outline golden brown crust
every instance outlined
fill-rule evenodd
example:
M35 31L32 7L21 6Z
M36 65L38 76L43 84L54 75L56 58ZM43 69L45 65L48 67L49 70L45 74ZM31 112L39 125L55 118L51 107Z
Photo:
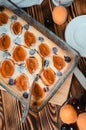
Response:
M30 87L29 85L29 81L28 77L24 74L19 75L16 79L16 84L17 88L21 91L26 90Z
M13 58L16 62L20 61L24 61L26 57L26 52L24 48L20 46L18 46L14 49L13 54Z
M13 24L12 22L11 28L14 34L16 35L21 34L22 30L22 24L21 26L20 22L14 22Z
M64 59L62 57L58 56L53 56L53 63L56 68L56 69L60 70L64 68L65 64Z
M6 34L3 34L0 38L0 50L4 51L8 49L10 45L11 39L10 41L10 37Z
M5 13L1 12L0 15L0 26L7 23L8 21L8 17Z
M38 67L38 62L36 58L35 57L31 57L27 59L26 62L27 68L28 70L31 74L35 72L33 71L36 71Z
M36 39L33 33L26 31L24 35L24 39L25 43L27 46L28 47L32 46L31 45L36 43Z
M37 100L38 100L44 97L45 92L44 91L37 82L35 82L33 87L32 94L35 98Z
M42 73L43 74L42 77L42 81L47 85L52 85L55 81L56 76L55 75L54 71L50 68L46 69L44 69Z
M44 43L41 43L39 46L39 50L40 54L44 57L48 56L50 53L50 49L48 45Z
M8 60L4 60L2 63L1 68L1 75L5 78L9 78L13 75L15 67L14 68L14 63L10 60L6 59Z

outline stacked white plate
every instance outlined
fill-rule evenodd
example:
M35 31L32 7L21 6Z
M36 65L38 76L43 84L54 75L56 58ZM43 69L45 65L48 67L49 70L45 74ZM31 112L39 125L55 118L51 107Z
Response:
M80 16L79 16L75 18L70 22L66 28L65 33L65 39L68 44L73 48L79 52L82 57L86 57L86 15L82 15Z

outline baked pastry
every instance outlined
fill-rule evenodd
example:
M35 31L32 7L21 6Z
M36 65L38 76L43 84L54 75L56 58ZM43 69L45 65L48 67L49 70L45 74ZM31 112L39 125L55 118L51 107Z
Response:
M49 90L54 90L55 84L56 82L58 85L59 78L60 80L62 75L63 77L64 72L70 67L71 55L66 55L70 53L68 53L62 49L56 44L51 40L44 35L38 30L34 27L29 24L10 10L6 8L4 8L0 13L0 35L1 33L0 40L0 65L1 63L0 70L0 77L2 84L6 84L5 85L10 92L14 93L14 95L25 103L28 97L30 88L33 85L32 95L31 100L31 104L38 106L42 104L42 102L46 100L47 95L49 95L51 91ZM33 86L34 79L35 81L34 85Z

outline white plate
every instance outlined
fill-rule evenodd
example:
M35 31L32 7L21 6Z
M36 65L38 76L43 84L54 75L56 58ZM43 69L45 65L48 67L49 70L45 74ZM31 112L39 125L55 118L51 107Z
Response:
M81 15L83 16L79 16L73 19L68 25L65 31L65 39L68 44L73 48L79 52L82 57L86 57L86 15Z

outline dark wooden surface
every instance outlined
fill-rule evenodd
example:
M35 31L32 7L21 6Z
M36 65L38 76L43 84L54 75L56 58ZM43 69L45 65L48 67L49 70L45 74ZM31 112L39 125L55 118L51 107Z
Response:
M1 90L0 91L0 130L58 130L58 112L59 106L51 104L47 104L41 112L37 113L36 114L30 111L29 112L28 116L25 122L26 123L21 124L20 122L21 114L22 109L20 104L16 99L6 92ZM71 6L67 7L68 14L68 18L65 24L64 24L60 26L57 25L52 22L51 23L50 25L47 25L46 22L47 17L49 17L50 21L52 21L52 18L51 13L54 7L55 7L51 1L53 0L44 0L42 4L31 7L25 9L29 14L41 23L47 27L60 37L65 40L64 37L64 35L65 29L68 23L75 17L81 15L86 14L86 0L75 0L73 4ZM72 95L76 95L76 94L84 91L84 90L74 75L73 76L73 77L69 94L69 96ZM79 68L85 76L86 78L86 58L81 58L79 63L78 66Z

